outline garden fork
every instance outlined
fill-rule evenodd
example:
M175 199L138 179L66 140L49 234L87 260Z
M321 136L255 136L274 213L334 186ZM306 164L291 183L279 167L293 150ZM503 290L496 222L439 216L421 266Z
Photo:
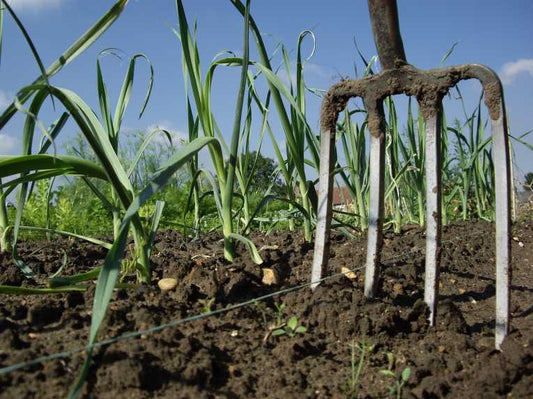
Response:
M422 71L409 64L406 60L402 39L400 34L396 0L368 0L368 4L374 37L382 69L380 74L357 80L345 80L332 86L323 100L321 110L320 166L317 226L312 274L312 288L315 289L328 264L332 207L332 197L336 125L339 114L346 106L351 97L361 97L367 110L368 125L370 132L370 206L364 290L365 296L370 298L376 295L380 271L384 198L384 166L386 126L383 101L388 96L402 94L416 97L425 123L426 147L426 247L424 299L430 311L429 322L432 327L435 322L439 283L439 269L441 237L441 182L440 147L442 99L459 81L473 78L479 80L484 90L485 102L490 116L495 174L496 208L496 311L495 346L498 350L509 329L510 191L510 166L505 107L501 82L495 72L483 65L472 64Z

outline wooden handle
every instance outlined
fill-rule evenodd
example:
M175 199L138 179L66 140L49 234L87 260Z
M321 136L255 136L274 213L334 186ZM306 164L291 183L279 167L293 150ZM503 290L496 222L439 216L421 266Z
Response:
M375 41L380 61L383 69L392 69L407 63L403 44L399 27L399 21L396 0L368 0L369 12Z

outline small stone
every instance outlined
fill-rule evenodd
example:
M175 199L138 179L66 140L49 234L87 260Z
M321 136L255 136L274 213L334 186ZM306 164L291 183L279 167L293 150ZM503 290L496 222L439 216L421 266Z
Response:
M479 339L478 344L483 347L492 348L494 347L494 338L490 337L481 337L483 338Z
M234 331L231 331L230 335L233 337L239 336L238 335L238 331L236 330L232 330Z
M357 278L357 274L355 273L350 269L346 267L342 267L341 269L341 273L343 273L347 278L352 280Z
M460 294L463 294L467 291L465 289L459 288L458 290Z
M403 292L403 287L401 283L395 283L393 286L393 291L398 295L402 295L404 291Z
M171 278L164 278L160 280L159 279L158 284L159 288L163 291L168 291L174 289L177 285L177 279Z
M524 247L524 243L523 242L519 242L518 244L520 247Z
M211 256L204 254L198 254L191 257L191 258L195 263L198 266L203 266Z
M28 334L29 338L34 339L35 339L39 338L39 334L35 333L30 333Z
M263 268L262 271L263 272L262 283L266 285L276 285L280 282L279 281L277 274L274 269L268 268Z
M453 279L449 279L449 282L452 284L454 284L458 281L454 279Z
M279 249L279 246L277 245L263 245L259 250L259 252L261 252L265 250L275 250Z
M439 345L438 347L438 351L439 353L443 353L446 349L447 348L443 345Z

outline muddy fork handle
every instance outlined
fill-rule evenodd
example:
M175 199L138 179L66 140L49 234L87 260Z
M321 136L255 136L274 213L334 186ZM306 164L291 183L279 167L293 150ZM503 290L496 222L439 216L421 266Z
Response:
M407 63L402 39L400 34L398 13L396 0L368 0L368 4L373 33L380 61L383 69L392 69Z

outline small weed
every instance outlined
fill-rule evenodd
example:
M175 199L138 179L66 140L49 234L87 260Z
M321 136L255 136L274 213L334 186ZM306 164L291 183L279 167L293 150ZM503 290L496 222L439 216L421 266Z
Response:
M266 329L267 325L268 327L267 314L269 310L267 306L264 302L258 301L254 303L254 304L257 310L260 312L263 323L263 325Z
M348 398L353 399L357 398L360 381L361 374L363 369L367 354L371 354L374 349L374 345L370 345L366 342L364 340L358 343L354 340L352 344L349 345L351 350L351 374L346 387L344 391L347 395ZM359 352L359 360L356 365L356 353Z
M411 370L409 367L404 368L399 377L391 370L394 366L395 361L393 353L387 353L388 363L388 369L384 370L380 370L380 373L393 379L393 383L388 387L390 397L396 397L396 399L401 399L401 392L404 385L410 378Z
M202 314L206 314L211 312L212 311L212 307L215 301L215 298L212 298L208 299L199 299L198 301L203 307L200 312Z
M276 321L276 325L279 326L282 324L283 324L283 311L285 308L287 306L283 303L280 304L276 302L274 305L276 309L275 312Z
M283 312L286 306L284 303L280 304L275 302L275 307L276 309L274 313L275 318L275 322L269 326L267 333L263 339L264 345L268 340L271 335L276 336L287 335L292 338L298 334L304 334L307 330L307 328L301 325L299 325L297 317L295 316L290 317L288 321L284 322L284 316Z
M122 283L126 277L136 274L137 268L138 267L137 260L134 247L130 244L129 249L132 255L130 258L124 258L121 263L120 278L120 282Z
M283 335L287 335L293 337L297 334L302 334L306 332L307 328L298 324L298 320L296 316L292 316L289 320L278 328L272 331L272 335L277 336Z

